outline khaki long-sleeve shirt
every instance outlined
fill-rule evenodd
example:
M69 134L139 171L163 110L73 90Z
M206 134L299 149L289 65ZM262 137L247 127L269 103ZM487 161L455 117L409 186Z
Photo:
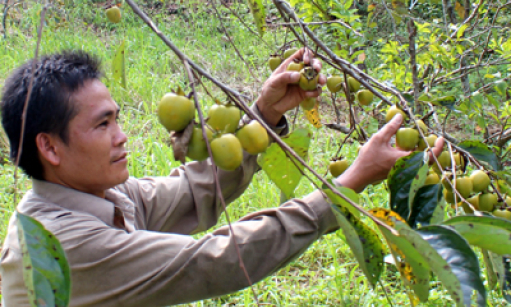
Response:
M247 280L239 267L238 258L229 228L225 226L199 239L194 239L190 234L206 230L215 224L223 209L217 196L210 161L189 163L176 169L167 177L132 179L107 191L105 199L45 181L33 180L33 189L26 194L16 209L38 220L59 239L66 253L71 269L72 290L70 306L164 306L209 298L233 292L248 286ZM323 234L337 228L337 223L329 205L318 190L301 199L293 199L276 208L264 210L251 214L232 224L244 263L252 282L258 281L291 261ZM3 247L0 264L4 307L30 307L22 275L22 259L18 241L16 215L12 215ZM233 172L219 171L223 196L230 203L244 192L257 169L256 156L245 154L243 165Z

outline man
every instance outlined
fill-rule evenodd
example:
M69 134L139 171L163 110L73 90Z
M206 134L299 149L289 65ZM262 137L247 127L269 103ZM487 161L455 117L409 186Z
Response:
M33 180L33 187L19 203L17 210L38 220L59 239L66 253L71 268L72 290L70 306L163 306L200 300L229 293L247 287L247 281L238 264L238 257L228 227L223 227L197 240L188 235L206 230L215 224L223 211L216 193L210 162L193 162L172 171L168 177L129 179L125 147L127 138L117 123L119 108L102 82L98 59L82 52L65 52L45 57L37 61L34 84L27 115L27 123L20 166ZM328 203L318 190L300 199L293 199L279 207L250 214L232 225L249 276L254 283L290 262L323 234L337 229L338 225ZM292 83L298 80L298 73L285 71L286 64L298 57L320 70L322 65L302 49L282 64L266 82L253 108L279 133L285 134L288 127L283 113L295 107L306 97L317 97L320 91L305 92ZM361 192L367 184L384 178L397 159L409 154L389 146L389 141L403 120L397 116L392 122L375 135L361 151L359 157L345 173L334 182ZM30 61L16 70L6 82L2 98L2 123L10 141L12 158L17 157L22 111L32 70ZM2 250L1 267L4 306L29 306L22 275L22 263L17 234L15 213L11 219L8 233ZM231 202L243 193L257 169L256 157L245 153L243 165L231 172L219 171L222 192L227 202ZM326 83L323 75L319 83Z

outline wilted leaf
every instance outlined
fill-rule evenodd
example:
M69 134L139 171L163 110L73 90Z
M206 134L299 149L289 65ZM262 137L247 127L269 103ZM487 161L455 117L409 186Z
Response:
M382 243L375 231L362 222L350 212L347 208L340 207L336 205L332 205L333 211L349 245L355 256L358 262L360 267L373 287L375 288L383 267L383 256L384 256Z
M500 170L497 156L491 150L488 146L478 141L474 141L466 140L457 145L463 149L467 151L478 160L486 161L494 170Z
M452 228L466 239L470 245L475 245L501 255L507 254L511 254L511 221L502 218L487 216L478 216L466 215L464 216L457 216L443 222L443 224Z
M269 146L265 153L259 155L258 159L258 163L268 176L285 194L288 199L289 199L298 185L301 178L304 166L294 159L291 161L277 143L274 143ZM307 129L296 129L291 134L281 139L287 144L302 158L306 159L312 134Z
M71 287L70 270L65 253L59 241L52 233L45 229L43 225L36 220L26 215L17 212L18 237L22 254L23 268L23 278L28 291L29 300L32 306L49 306L64 307L68 306Z
M316 103L315 107L309 110L305 110L304 112L308 121L316 128L321 128L322 126L320 119L318 110L319 102L320 101L316 101Z
M123 40L116 53L112 62L112 67L113 79L114 79L120 82L124 89L125 87L126 89L126 82L125 61L125 41Z
M385 237L396 261L397 261L396 266L400 272L406 285L414 290L414 292L419 300L424 302L428 300L429 290L429 284L430 270L427 263L412 244L404 237L394 235L384 227L378 226L380 230ZM408 227L403 219L395 213L386 209L380 208L370 210L370 213L392 227L399 223L403 227Z
M266 31L266 13L265 8L261 0L247 0L255 22L259 33L262 37L263 36L265 31Z
M455 3L455 10L458 14L463 21L465 18L465 9L462 4L457 1ZM458 38L464 34L459 34L458 32ZM466 24L461 27L465 26L468 26L467 24ZM463 32L467 28L465 27L465 29L463 29ZM461 30L462 29L458 30L461 31Z

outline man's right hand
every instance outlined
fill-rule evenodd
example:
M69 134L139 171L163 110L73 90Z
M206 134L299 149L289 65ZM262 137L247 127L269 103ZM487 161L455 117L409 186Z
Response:
M357 192L360 192L369 184L386 179L391 169L399 158L409 155L411 152L402 150L391 146L390 141L400 127L403 120L401 114L394 116L392 120L376 133L371 138L360 150L359 155L351 166L340 176L335 181L335 183L352 189ZM432 153L438 157L442 151L444 140L441 136L435 143L435 145L432 149Z

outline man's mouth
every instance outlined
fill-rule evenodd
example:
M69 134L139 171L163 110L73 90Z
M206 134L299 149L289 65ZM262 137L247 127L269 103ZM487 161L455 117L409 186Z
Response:
M119 162L123 162L126 161L127 152L123 152L120 156L116 157L112 162L113 163Z

